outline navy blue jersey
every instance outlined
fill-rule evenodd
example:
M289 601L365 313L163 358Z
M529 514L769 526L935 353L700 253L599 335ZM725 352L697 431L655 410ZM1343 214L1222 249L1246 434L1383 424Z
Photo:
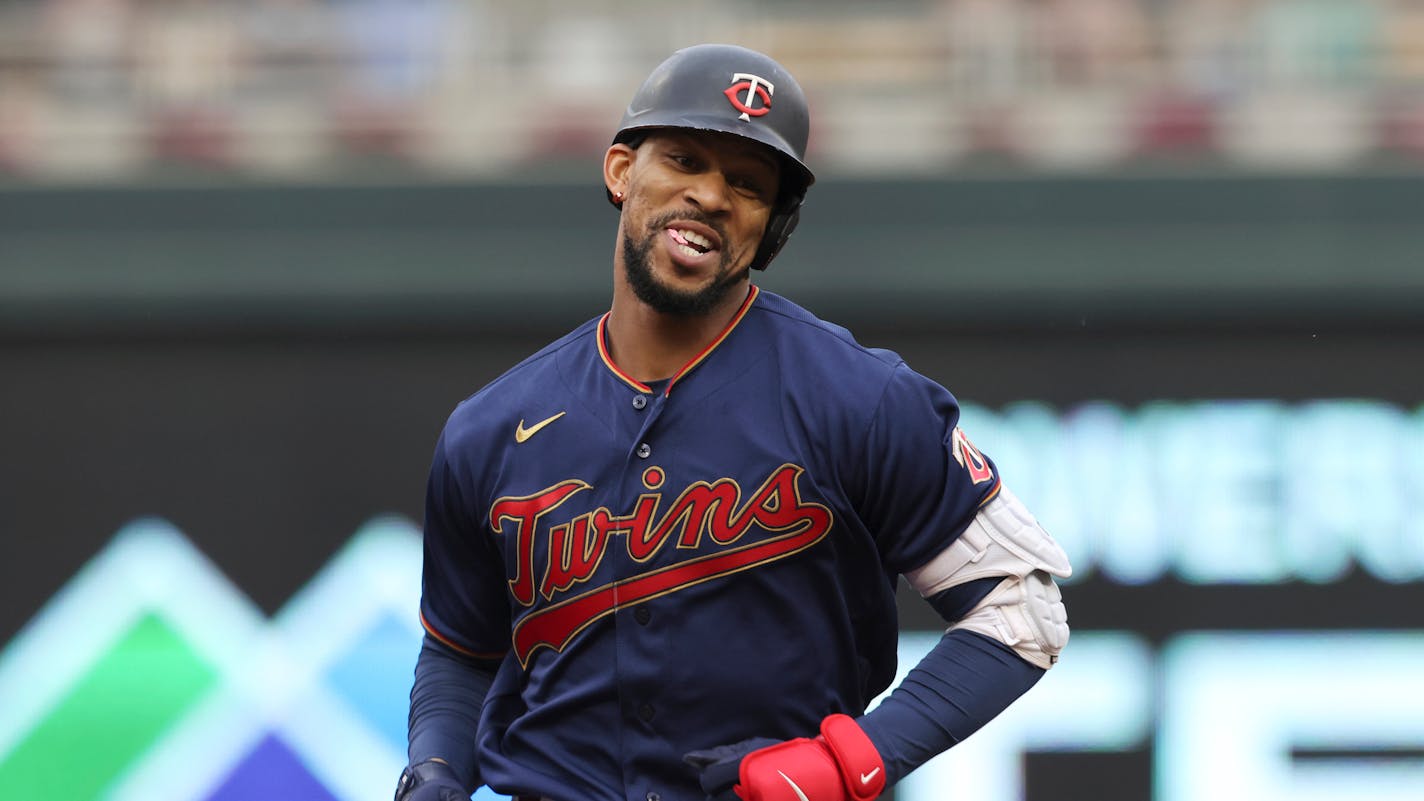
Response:
M760 737L781 739L812 735L828 713L857 714L894 679L898 628L894 593L898 575L926 563L952 542L999 487L993 466L958 432L958 404L946 389L909 369L896 354L858 345L848 332L771 293L754 288L722 335L673 378L650 387L623 373L607 354L603 318L590 321L511 370L456 407L438 443L428 488L422 618L431 635L462 652L503 661L483 709L479 738L481 778L495 790L595 801L660 797L665 801L703 801L695 771L681 760L690 751Z

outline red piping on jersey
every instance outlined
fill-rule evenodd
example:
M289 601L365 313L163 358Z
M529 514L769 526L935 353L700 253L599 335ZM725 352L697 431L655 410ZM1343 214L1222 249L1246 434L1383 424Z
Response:
M991 489L979 503L979 507L982 507L995 498L999 493L1002 487L1002 479L996 481Z
M617 377L637 390L644 393L651 393L652 389L628 375L613 361L607 349L605 329L607 321L612 311L606 313L600 320L597 329L597 342L599 353L604 363Z
M673 375L664 391L664 396L669 395L674 384L698 365L714 350L718 347L746 315L759 292L759 287L751 284L747 296L727 325L717 337ZM612 359L606 344L606 326L611 310L600 319L597 329L597 343L600 356L605 364L617 377L637 390L644 393L651 393L653 389L624 372Z
M430 635L443 644L465 655L485 660L502 658L508 651L494 652L480 652L474 651L459 644L442 634L433 627L422 612L419 613L421 624Z

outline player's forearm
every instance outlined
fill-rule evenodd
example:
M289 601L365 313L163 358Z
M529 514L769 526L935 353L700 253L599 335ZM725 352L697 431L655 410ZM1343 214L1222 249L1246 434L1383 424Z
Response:
M1066 578L1073 573L1066 554L1007 487L1000 486L996 494L983 504L963 532L944 550L924 564L906 573L907 580L953 626L880 706L860 719L862 726L884 759L888 776L892 782L972 734L1021 696L1056 662L1069 637L1066 609L1054 578Z
M950 630L879 706L858 720L884 760L888 781L893 784L917 767L972 734L1005 709L1039 680L1046 671L1028 663L1006 646L970 631Z
M453 768L470 791L480 783L475 754L478 725L482 704L494 677L493 672L476 665L427 635L417 662L412 690L408 724L410 763L415 764L434 758L442 759Z

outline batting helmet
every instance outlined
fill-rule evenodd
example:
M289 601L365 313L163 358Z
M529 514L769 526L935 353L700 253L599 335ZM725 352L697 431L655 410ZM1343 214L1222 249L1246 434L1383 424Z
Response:
M781 249L799 221L800 207L815 176L804 162L809 133L809 112L803 91L788 71L770 57L743 47L721 44L703 44L679 50L654 69L635 94L623 116L613 143L627 143L654 129L675 128L728 133L752 140L771 148L783 164L781 184L771 217L751 267L762 270Z

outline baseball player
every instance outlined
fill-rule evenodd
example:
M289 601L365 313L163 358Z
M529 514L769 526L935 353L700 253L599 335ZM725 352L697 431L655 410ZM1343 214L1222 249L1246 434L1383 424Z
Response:
M810 118L802 90L782 66L763 54L734 46L702 45L679 51L655 69L634 96L603 162L607 197L619 211L611 308L514 367L455 408L437 444L428 483L421 618L427 632L411 690L409 765L398 781L397 801L451 801L482 785L518 798L560 801L867 801L998 714L1039 679L1069 639L1065 611L1054 579L1071 573L1064 553L1001 481L995 466L959 429L956 399L890 352L863 347L846 331L749 282L787 242L814 176L804 162ZM943 639L875 711L864 709L894 678L897 640L896 583L902 575L949 623Z

